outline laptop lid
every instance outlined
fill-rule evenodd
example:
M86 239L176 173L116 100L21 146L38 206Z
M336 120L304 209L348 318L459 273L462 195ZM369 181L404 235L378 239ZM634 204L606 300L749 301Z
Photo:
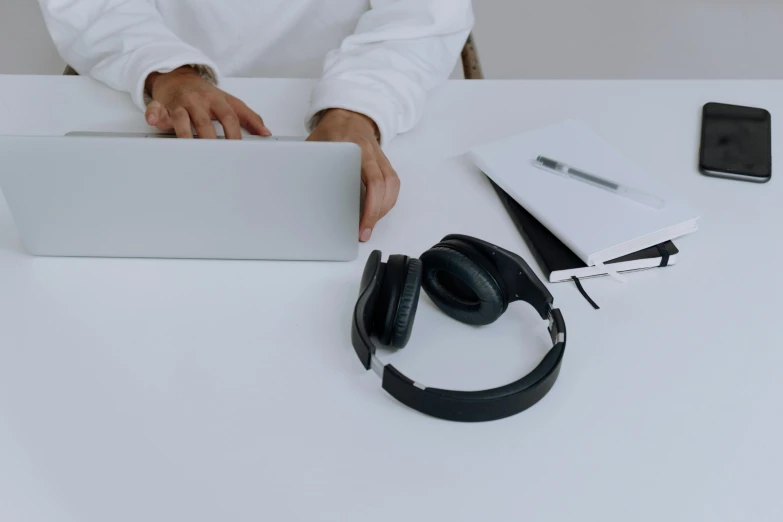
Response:
M344 261L357 258L361 184L361 151L355 144L273 140L190 140L76 136L32 137L0 137L0 185L25 249L33 255L70 256Z

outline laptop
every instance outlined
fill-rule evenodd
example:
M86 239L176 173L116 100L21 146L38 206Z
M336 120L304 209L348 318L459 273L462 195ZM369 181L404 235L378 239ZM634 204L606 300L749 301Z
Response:
M227 140L150 139L161 135L73 133L69 135L45 137L0 136L0 187L26 251L33 255L105 257L329 261L351 261L358 256L361 185L361 150L356 144L308 142L294 138Z

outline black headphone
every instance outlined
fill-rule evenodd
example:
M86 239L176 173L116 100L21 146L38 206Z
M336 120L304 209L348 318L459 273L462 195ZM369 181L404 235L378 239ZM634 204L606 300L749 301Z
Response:
M551 389L558 375L566 344L565 324L560 310L552 308L553 298L524 260L515 254L479 239L462 235L449 235L417 259L401 255L392 255L383 264L380 250L373 251L366 264L353 317L352 342L357 355L366 369L372 369L382 378L382 388L402 403L425 414L453 421L476 422L500 419L516 414L534 405ZM536 368L527 375L509 385L482 391L454 391L427 387L408 378L391 365L384 365L375 355L376 347L370 336L376 335L379 344L396 348L406 347L411 335L421 287L445 314L468 325L487 325L498 319L512 302L522 300L532 305L541 317L549 320L549 330L553 346Z

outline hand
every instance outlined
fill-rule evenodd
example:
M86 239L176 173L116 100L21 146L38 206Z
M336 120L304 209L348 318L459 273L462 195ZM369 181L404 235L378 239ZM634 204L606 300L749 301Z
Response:
M200 138L215 139L216 133L212 121L217 119L222 125L227 139L242 139L241 127L256 135L268 136L272 133L267 129L261 117L249 108L240 100L226 93L199 75L197 71L190 67L182 67L168 73L153 73L147 78L145 86L153 101L149 103L145 114L148 124L165 131L174 130L178 138L193 138L193 126Z
M360 146L362 151L361 177L366 189L365 202L360 222L359 239L364 242L369 240L378 221L386 215L395 205L400 191L400 182L399 177L382 151L377 137L378 131L376 124L369 117L353 112L340 109L330 109L323 114L318 125L309 137L308 141L353 142Z

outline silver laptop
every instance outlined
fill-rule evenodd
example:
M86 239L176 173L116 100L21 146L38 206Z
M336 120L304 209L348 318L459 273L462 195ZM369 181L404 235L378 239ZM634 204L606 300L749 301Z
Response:
M37 137L0 136L0 186L26 251L34 255L67 256L349 261L358 257L361 180L361 151L355 144L306 142L300 139L200 140L148 139L159 135L76 134L67 136Z

